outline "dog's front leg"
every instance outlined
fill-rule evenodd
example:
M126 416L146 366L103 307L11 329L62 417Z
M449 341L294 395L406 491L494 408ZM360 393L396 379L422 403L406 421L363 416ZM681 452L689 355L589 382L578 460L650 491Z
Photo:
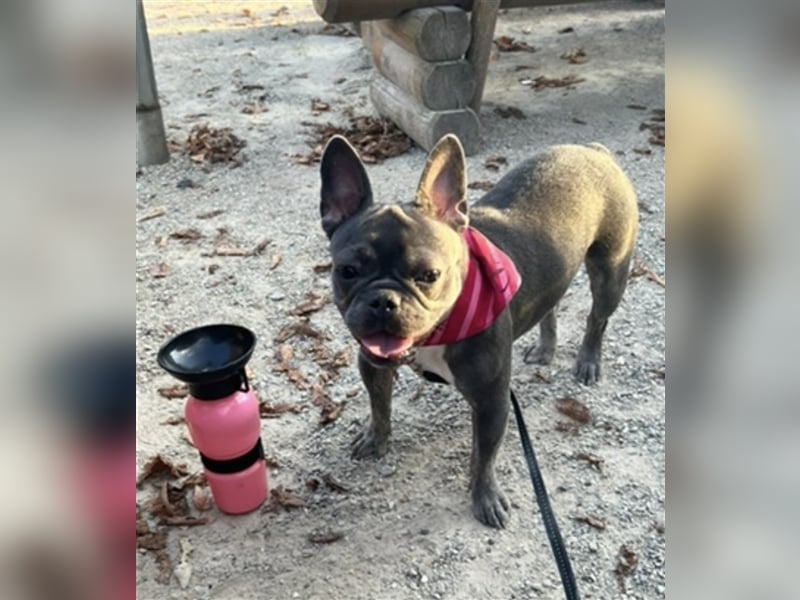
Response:
M352 450L351 456L356 459L369 458L379 458L387 452L389 435L391 431L391 398L395 372L395 368L379 368L374 366L364 357L363 353L359 353L358 365L361 376L369 395L371 411L370 420L356 436L351 444Z
M472 408L472 449L470 465L470 490L473 514L481 522L491 527L504 528L508 519L509 504L496 482L494 463L505 432L509 412L512 327L509 316L505 312L490 329L452 347L450 367L455 377L456 385Z

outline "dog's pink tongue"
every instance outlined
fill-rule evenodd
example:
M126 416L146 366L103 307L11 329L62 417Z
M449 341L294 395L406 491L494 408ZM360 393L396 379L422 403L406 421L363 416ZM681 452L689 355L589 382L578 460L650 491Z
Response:
M371 354L383 358L391 358L404 352L413 346L413 340L410 338L404 338L393 336L386 334L377 334L361 338L360 342Z

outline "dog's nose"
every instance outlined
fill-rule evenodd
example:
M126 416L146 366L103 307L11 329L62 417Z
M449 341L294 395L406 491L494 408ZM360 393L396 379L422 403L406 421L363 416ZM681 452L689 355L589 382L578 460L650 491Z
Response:
M393 293L382 293L377 295L371 299L368 305L374 312L379 314L384 313L392 313L399 307L399 300Z

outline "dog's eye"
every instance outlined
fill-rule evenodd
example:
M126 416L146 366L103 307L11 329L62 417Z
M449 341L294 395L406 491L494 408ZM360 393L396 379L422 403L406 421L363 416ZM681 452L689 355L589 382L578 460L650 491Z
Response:
M440 272L435 269L431 269L423 272L414 279L419 283L431 284L436 282L440 276Z
M358 274L357 269L351 265L343 265L337 268L337 272L341 278L348 280L355 278Z

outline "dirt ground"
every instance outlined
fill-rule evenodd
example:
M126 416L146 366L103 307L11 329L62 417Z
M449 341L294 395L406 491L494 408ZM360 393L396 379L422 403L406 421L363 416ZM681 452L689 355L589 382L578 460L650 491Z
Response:
M402 599L563 598L512 419L497 464L498 479L513 506L510 525L500 532L486 528L472 518L466 490L471 431L466 403L450 388L420 382L410 370L401 370L395 389L391 451L380 461L355 462L349 458L349 442L369 410L353 358L355 349L334 307L328 302L327 241L318 223L319 167L295 158L309 153L313 123L347 125L348 115L375 116L367 95L372 63L358 38L338 35L319 20L308 2L145 2L157 80L173 156L168 164L137 170L137 474L158 453L196 473L202 468L181 421L183 398L165 398L158 390L177 383L155 364L156 349L177 331L211 322L239 323L255 331L259 342L249 366L258 398L271 405L293 405L297 411L261 420L271 488L286 492L262 509L237 518L191 505L189 514L209 521L193 527L161 525L151 510L159 488L147 481L136 491L144 522L160 541L137 551L138 599L230 600L300 598ZM482 109L482 151L468 159L468 181L494 183L513 165L548 144L598 141L610 148L634 184L640 203L638 258L627 292L606 333L603 381L591 388L579 385L570 373L590 302L586 275L581 273L559 306L559 345L552 366L534 368L521 360L537 333L529 333L515 345L513 379L584 598L665 598L665 317L664 154L658 138L664 106L664 3L644 1L508 10L500 15L496 33L526 42L535 51L493 52ZM416 145L409 152L368 168L377 201L409 200L426 156ZM207 163L202 149L181 153L191 128L199 124L228 129L246 144L233 163ZM562 399L573 398L589 409L590 421L582 425L557 410ZM522 82L539 76L584 78L571 86L535 90ZM321 337L278 336L285 327L305 318ZM588 60L574 64L563 56L582 47ZM336 534L334 542L318 543L311 533ZM321 402L332 421L321 425ZM470 189L471 201L481 197L481 189Z

